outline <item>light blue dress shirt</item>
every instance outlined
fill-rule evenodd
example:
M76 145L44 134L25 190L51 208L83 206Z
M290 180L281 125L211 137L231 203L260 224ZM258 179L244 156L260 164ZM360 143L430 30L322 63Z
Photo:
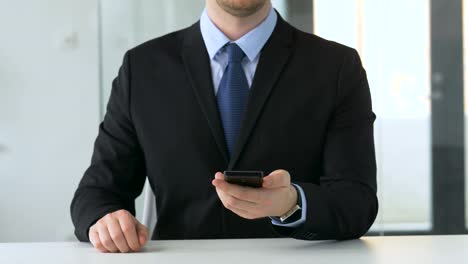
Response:
M278 17L274 9L272 8L267 18L259 25L236 41L232 41L220 30L216 26L209 17L206 10L203 11L200 21L200 27L202 36L210 58L211 68L215 95L217 93L221 80L228 64L228 55L225 49L226 44L233 42L237 44L247 56L242 60L242 64L250 89L259 60L261 51L273 32L277 22ZM304 192L300 186L294 185L299 191L302 203L302 214L300 219L292 223L284 224L272 218L272 223L275 225L289 227L296 227L305 222L307 206Z

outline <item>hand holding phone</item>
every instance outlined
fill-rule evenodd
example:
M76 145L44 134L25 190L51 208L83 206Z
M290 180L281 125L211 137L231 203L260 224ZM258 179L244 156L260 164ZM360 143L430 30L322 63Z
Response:
M263 184L263 179L264 175L263 171L225 171L224 173L224 177L225 181L229 183L234 184L256 188L261 188Z

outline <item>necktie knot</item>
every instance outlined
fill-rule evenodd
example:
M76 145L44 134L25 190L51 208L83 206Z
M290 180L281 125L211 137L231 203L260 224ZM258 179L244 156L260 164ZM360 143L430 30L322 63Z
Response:
M245 56L245 54L239 46L235 43L231 43L227 45L226 48L228 55L228 59L229 63L241 63L242 61Z

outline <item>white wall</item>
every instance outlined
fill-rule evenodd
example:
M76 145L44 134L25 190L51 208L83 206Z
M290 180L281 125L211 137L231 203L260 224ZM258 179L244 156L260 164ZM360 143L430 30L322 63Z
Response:
M0 242L25 241L53 241L74 239L72 225L69 212L69 205L74 191L90 159L93 141L96 135L99 121L99 106L97 20L97 6L95 0L50 0L46 1L28 0L0 0Z

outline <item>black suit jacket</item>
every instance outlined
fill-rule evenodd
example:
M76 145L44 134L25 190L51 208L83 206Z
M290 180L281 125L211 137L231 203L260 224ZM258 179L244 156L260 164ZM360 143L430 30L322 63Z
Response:
M77 189L71 207L71 212L77 238L87 242L89 226L106 214L122 208L135 214L134 199L141 194L147 176L156 196L158 220L152 239L264 238L286 236L302 239L344 239L360 237L369 229L377 214L375 153L373 139L373 124L375 117L372 111L370 94L365 71L355 50L297 30L279 18L275 30L263 49L250 92L247 111L238 141L231 160L227 160L227 149L213 88L210 63L198 23L188 28L147 42L127 52L118 76L115 80L104 120L100 127L91 163ZM247 220L239 217L223 207L211 183L215 172L227 170L262 170L267 174L276 169L284 169L290 172L293 181L303 188L307 201L307 220L298 228L273 227L269 219Z

